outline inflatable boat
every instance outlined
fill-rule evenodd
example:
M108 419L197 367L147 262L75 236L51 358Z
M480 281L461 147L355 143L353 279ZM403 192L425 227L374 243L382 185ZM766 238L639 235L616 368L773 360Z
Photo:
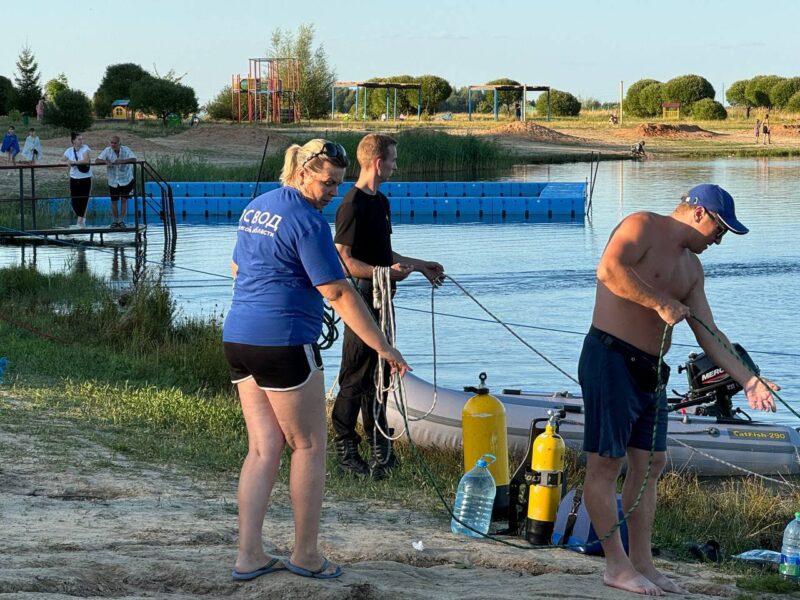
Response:
M738 410L726 411L724 415L716 414L706 403L706 408L696 409L696 415L676 410L670 413L668 427L668 469L692 471L704 476L744 475L749 472L767 475L800 475L800 433L792 427L751 420ZM464 404L475 393L438 387L434 406L434 385L409 373L403 378L411 438L420 446L461 447L461 412ZM556 408L565 410L565 417L560 426L560 432L568 447L581 450L584 420L582 398L568 393L527 393L516 390L504 390L504 393L493 393L504 405L506 413L509 451L526 452L532 419L547 417L547 411ZM403 417L390 399L387 412L389 426L400 432L404 426ZM691 397L673 398L672 409L681 403L703 405ZM731 386L729 381L716 387L723 392ZM707 395L699 397L708 401L713 400Z

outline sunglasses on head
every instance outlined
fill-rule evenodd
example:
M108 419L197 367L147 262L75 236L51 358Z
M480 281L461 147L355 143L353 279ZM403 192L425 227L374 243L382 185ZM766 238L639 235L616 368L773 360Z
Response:
M338 143L329 142L325 142L321 150L312 154L302 163L301 167L305 167L306 164L313 159L321 156L329 160L341 168L346 168L349 163L346 151L342 145Z

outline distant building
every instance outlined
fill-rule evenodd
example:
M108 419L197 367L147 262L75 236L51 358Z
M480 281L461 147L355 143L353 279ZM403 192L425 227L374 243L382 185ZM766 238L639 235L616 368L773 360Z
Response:
M662 102L662 117L665 119L680 119L680 112L681 102L675 101L670 102Z
M112 101L112 112L111 110L112 119L127 120L131 119L131 112L129 106L131 100L123 99Z
M112 119L117 120L134 120L155 119L156 117L149 115L137 110L134 114L130 106L130 100L124 99L112 101L112 112L111 110Z

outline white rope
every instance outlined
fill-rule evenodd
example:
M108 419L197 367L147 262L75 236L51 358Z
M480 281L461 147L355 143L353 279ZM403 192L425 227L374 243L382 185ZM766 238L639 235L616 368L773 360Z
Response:
M720 463L728 467L739 471L751 476L759 478L763 480L787 486L793 489L800 489L800 487L785 480L780 480L763 475L736 465L707 453L703 451L691 446L683 441L672 436L668 436L669 439L674 442L685 447L693 452L697 453L704 457Z
M379 326L390 345L394 346L396 337L396 327L392 300L391 279L391 267L377 267L373 268L373 308L379 312ZM373 418L375 425L375 431L387 439L393 441L401 438L405 433L405 426L400 433L393 436L382 428L379 417L381 410L386 414L385 400L391 392L397 404L400 377L396 374L390 375L388 385L384 385L385 377L386 362L379 356L375 373L375 397L373 401Z
M376 431L389 440L394 441L403 437L406 432L406 422L424 420L435 410L438 393L435 386L432 404L424 414L414 417L408 416L402 379L396 374L390 375L388 385L384 385L386 364L384 360L379 357L375 375L375 397L373 403L373 414ZM396 326L392 295L391 274L391 267L374 267L373 274L373 307L380 313L379 326L390 344L394 347L396 340ZM404 418L403 428L393 435L383 429L378 418L381 408L387 415L385 401L391 393L396 409Z

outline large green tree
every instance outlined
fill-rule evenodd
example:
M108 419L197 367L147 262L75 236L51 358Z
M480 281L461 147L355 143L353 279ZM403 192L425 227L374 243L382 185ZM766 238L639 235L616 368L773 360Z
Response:
M388 112L387 117L392 117L395 106L395 90L390 88L368 88L367 93L367 114L369 118L377 118L382 114L387 113L387 98L388 100ZM405 113L416 115L418 103L418 90L414 88L406 90L397 89L397 111L398 115ZM416 78L410 75L400 75L388 77L378 77L369 79L367 83L400 83L417 84ZM359 114L355 116L360 119L363 115L363 98L364 90L360 89Z
M415 79L421 84L421 96L422 110L428 114L433 115L441 104L449 97L452 91L452 87L446 79L433 75L423 75Z
M16 94L13 84L9 79L3 76L0 76L0 115L6 115L11 109L15 108Z
M641 79L629 86L625 97L623 101L623 109L624 113L629 114L633 116L644 117L652 116L649 109L642 105L641 96L641 92L649 86L661 83L657 80L653 79ZM659 111L660 114L660 106Z
M132 63L122 63L108 66L99 86L94 95L93 99L95 114L99 117L106 117L111 115L112 103L116 100L131 99L131 87L140 80L146 77L150 77L149 73L140 66Z
M707 98L714 99L715 95L715 91L710 82L701 76L691 74L676 77L663 84L663 99L668 102L677 101L681 103L681 112L687 114L691 114L691 108L694 103L702 99Z
M774 104L770 95L772 88L785 79L775 75L761 75L752 78L748 82L745 89L745 95L747 100L751 106L769 108Z
M550 89L550 113L554 116L576 116L580 113L581 105L580 101L571 93L554 89ZM542 102L537 102L536 109L538 114L543 116L547 114L548 109L546 99L546 94L541 94Z
M299 100L301 104L301 112L304 117L312 119L326 117L330 112L330 89L336 78L335 73L328 63L327 55L322 44L314 48L314 26L310 24L305 24L299 26L296 34L285 32L278 28L273 31L268 55L272 58L298 58L300 77ZM287 74L279 74L284 79Z
M198 103L196 95L193 89L182 84L148 75L133 84L130 89L130 104L132 109L160 117L165 124L167 117L170 113L186 117L198 110Z
M638 101L639 111L638 116L649 117L654 117L661 116L662 112L662 104L664 100L664 84L658 83L651 83L640 90L638 97Z
M498 108L504 110L507 116L511 116L512 110L516 102L520 101L522 95L521 91L497 91L497 96ZM493 112L494 94L493 90L486 90L484 99L479 106L479 110L483 112ZM507 78L499 78L486 83L486 85L506 86L507 85L517 86L521 84L514 80Z
M75 131L84 131L92 125L92 111L91 100L81 91L67 88L58 91L53 99L46 102L44 115L45 123L62 127Z
M54 102L58 92L69 88L68 81L64 73L61 73L54 78L46 82L44 88L44 96L47 101Z
M39 82L40 78L38 70L38 65L32 52L29 46L25 46L20 53L16 64L17 70L17 74L15 77L16 91L16 108L22 112L30 114L35 114L36 105L42 96L42 89Z
M747 107L749 104L746 97L746 87L749 80L738 80L731 84L726 91L726 99L731 106L738 106Z
M800 77L792 77L779 82L770 89L769 96L772 104L779 108L786 108L789 100L792 96L800 90Z

